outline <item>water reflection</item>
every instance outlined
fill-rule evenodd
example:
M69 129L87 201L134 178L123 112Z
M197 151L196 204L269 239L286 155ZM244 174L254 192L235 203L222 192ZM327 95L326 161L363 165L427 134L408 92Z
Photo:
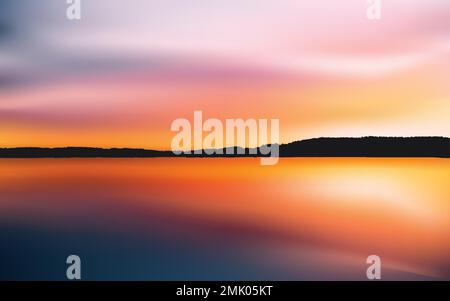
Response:
M70 254L79 254L83 263L83 279L273 279L277 280L330 279L365 279L366 257L372 254L380 255L383 263L383 279L450 279L450 191L447 187L450 174L449 160L442 159L284 158L275 166L260 166L257 158L215 159L196 159L167 158L163 159L0 159L0 226L2 279L65 279L65 258Z

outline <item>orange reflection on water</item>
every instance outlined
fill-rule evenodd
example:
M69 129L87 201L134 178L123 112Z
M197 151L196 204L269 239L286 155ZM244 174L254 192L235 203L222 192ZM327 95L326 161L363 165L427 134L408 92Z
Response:
M448 279L450 263L450 191L447 186L450 175L450 161L443 159L294 158L282 158L277 166L260 166L257 158L213 159L154 158L148 159L0 159L0 218L59 224L76 219L85 221L85 227L99 223L93 216L99 212L105 215L128 214L121 222L132 230L133 225L144 232L160 226L149 218L155 214L163 216L175 224L182 220L197 221L199 225L191 224L182 234L193 240L213 241L231 229L242 229L233 232L232 242L263 262L301 270L308 263L310 269L320 270L320 278L327 278L327 273L334 272L332 278L365 278L365 258L373 253L380 256L387 275L392 272L393 278L402 279L404 273ZM177 236L174 229L164 228L168 235Z

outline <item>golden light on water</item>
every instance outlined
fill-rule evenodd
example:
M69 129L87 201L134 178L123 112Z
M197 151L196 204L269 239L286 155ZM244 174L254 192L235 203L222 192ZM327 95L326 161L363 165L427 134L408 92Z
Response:
M80 217L89 220L95 218L89 216L90 208L104 207L105 212L123 206L144 215L157 212L171 220L193 220L210 225L204 230L192 229L185 237L206 242L236 228L244 231L232 232L231 242L242 247L242 257L248 254L274 265L280 265L300 273L306 269L318 268L325 278L337 273L352 278L368 255L377 254L382 257L386 273L409 273L425 277L448 277L450 246L448 238L450 234L450 193L446 186L450 171L449 163L444 159L294 158L282 158L277 166L260 166L258 159L190 159L169 158L161 159L63 159L1 160L0 170L1 179L0 192L3 197L0 206L0 215L5 216L19 212L22 219L26 216L32 221L42 215L55 223ZM156 226L149 220L138 224L136 231L147 231ZM138 222L131 219L127 221L129 227ZM41 207L34 203L36 199L42 202ZM104 225L113 228L117 225Z

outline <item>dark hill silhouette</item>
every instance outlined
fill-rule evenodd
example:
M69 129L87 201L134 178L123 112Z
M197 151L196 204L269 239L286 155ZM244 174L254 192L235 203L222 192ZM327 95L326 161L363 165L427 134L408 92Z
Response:
M450 138L442 137L363 137L361 138L319 138L297 141L279 146L279 156L282 157L431 157L450 158ZM150 157L178 157L170 151L161 151L141 149L119 148L113 148L109 149L84 147L45 148L29 147L23 147L19 148L0 148L0 158L69 158L73 157L86 158L91 158ZM239 148L245 152L242 154L237 154L237 147L234 147L234 154L230 155L226 153L226 149L222 149L222 154L207 155L205 154L182 154L181 157L255 157L262 156L257 148L257 154L250 154L250 150Z
M0 157L5 158L68 158L72 157L93 158L100 157L98 158L131 157L164 157L175 156L171 151L161 151L141 149L123 148L113 148L109 149L88 147L74 147L52 148L26 147L21 147L19 148L0 148Z
M320 138L298 141L287 144L280 145L280 154L284 157L310 156L319 157L442 157L446 158L450 157L450 138L440 137L410 137L406 138L394 137L364 137L362 138Z

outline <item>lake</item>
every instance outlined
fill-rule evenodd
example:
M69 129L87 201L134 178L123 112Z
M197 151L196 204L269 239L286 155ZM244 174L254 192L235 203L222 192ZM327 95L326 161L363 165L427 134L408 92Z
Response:
M74 253L81 258L82 279L91 280L365 280L367 266L366 257L377 254L382 260L382 280L450 279L450 160L426 158L281 158L276 166L261 166L258 158L190 158L95 159L0 159L0 280L66 280L66 257Z

